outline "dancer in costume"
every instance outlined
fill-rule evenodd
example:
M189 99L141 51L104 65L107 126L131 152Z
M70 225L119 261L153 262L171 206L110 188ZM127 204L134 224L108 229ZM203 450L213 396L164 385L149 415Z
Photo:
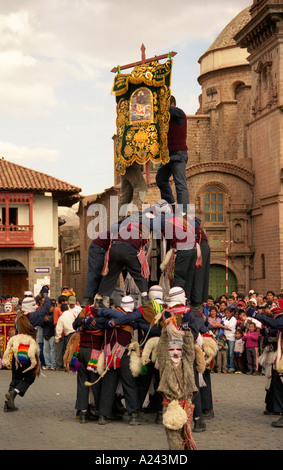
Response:
M148 280L150 273L148 262L146 256L146 246L149 242L151 234L155 232L156 236L160 236L163 229L166 213L162 205L163 201L159 201L150 209L141 214L137 212L126 218L119 226L118 232L111 237L110 246L106 258L106 262L103 271L103 277L99 286L95 304L96 308L109 307L110 301L110 297L115 287L120 274L123 270L127 270L135 282L141 294L142 305L149 305L148 290ZM151 214L152 209L152 218Z
M104 264L105 256L109 248L110 240L110 231L106 231L99 234L90 244L88 254L88 269L85 292L84 297L81 303L82 308L88 305L92 305L94 301L94 298L98 290L102 277L102 272Z
M104 347L103 353L104 355L104 373L101 391L101 396L104 398L100 400L99 413L99 424L103 425L112 420L112 411L114 404L117 387L120 380L125 399L126 409L130 418L129 425L136 425L143 424L140 414L139 407L138 389L136 382L136 371L134 371L134 362L137 358L138 373L140 369L140 362L136 355L137 350L133 350L131 355L131 346L133 334L133 329L130 322L113 328L105 330ZM130 296L124 296L121 302L120 311L125 317L134 310L134 299Z
M101 381L98 381L99 376L97 370L99 358L103 348L104 332L96 324L97 315L96 310L89 306L82 310L73 323L73 327L76 332L72 336L68 344L64 358L64 364L66 369L71 368L72 372L77 372L77 392L76 407L80 422L83 424L90 421L98 419L98 412L100 399ZM94 382L92 389L94 401L94 406L91 406L89 398L89 389L85 384L86 381Z
M43 286L38 296L24 298L22 302L22 308L15 318L16 335L10 338L2 360L3 365L9 365L11 351L13 352L12 363L12 379L10 383L8 392L5 395L5 399L4 411L13 411L17 410L14 399L18 396L23 397L31 385L34 383L35 379L40 373L41 366L39 357L40 353L39 345L36 340L37 334L37 327L42 325L44 318L49 312L51 305L51 300L47 295L49 290L49 286ZM39 309L38 304L41 299L44 299L43 304Z
M175 307L175 312L166 311L164 315L166 325L162 329L161 337L158 343L158 363L160 374L160 381L158 390L163 396L163 405L164 409L163 422L166 432L169 450L197 450L191 431L191 422L193 415L194 406L192 402L194 396L199 392L195 383L194 370L195 353L194 344L194 338L190 329L183 330L181 325L183 313L179 312L178 314ZM178 307L182 304L178 302Z
M277 350L272 370L272 375L268 392L268 397L269 404L272 408L273 413L281 414L279 419L270 423L274 427L283 427L283 342L282 338L283 332L283 310L277 306L271 309L271 317L265 315L257 312L254 308L250 308L246 311L247 315L260 321L264 325L272 329L277 329Z

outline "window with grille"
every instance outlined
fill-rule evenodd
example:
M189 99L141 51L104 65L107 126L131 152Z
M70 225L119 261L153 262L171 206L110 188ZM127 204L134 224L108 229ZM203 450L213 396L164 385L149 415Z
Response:
M68 257L69 267L69 272L73 273L81 271L80 270L80 252L77 251L77 252L70 253Z
M223 222L224 218L223 209L223 204L224 196L223 191L216 187L210 187L205 192L204 198L204 202L205 222Z

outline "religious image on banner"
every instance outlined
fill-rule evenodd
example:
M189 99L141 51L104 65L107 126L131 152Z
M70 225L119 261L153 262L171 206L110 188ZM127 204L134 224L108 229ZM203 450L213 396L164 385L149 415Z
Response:
M116 125L117 130L114 155L115 165L115 171L120 175L124 175L128 167L135 162L142 165L150 161L154 164L161 163L166 164L169 160L169 153L167 143L167 137L170 119L169 108L170 108L172 59L170 58L162 65L156 60L136 65L130 74L122 74L119 70L115 77L112 92L116 97L117 108Z

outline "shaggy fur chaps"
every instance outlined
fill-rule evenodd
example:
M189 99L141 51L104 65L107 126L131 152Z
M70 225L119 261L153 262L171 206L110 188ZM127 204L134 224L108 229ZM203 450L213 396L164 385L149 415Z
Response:
M24 334L17 334L9 339L5 352L3 356L2 361L3 366L9 365L10 361L9 357L11 352L13 353L15 360L17 370L19 366L22 367L21 362L20 355L22 354L25 359L30 359L30 366L22 372L25 373L34 368L38 365L40 352L39 346L35 340L31 336Z

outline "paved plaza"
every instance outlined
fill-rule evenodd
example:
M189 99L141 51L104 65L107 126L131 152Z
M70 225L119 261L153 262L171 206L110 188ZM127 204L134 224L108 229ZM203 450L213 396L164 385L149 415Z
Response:
M164 451L168 450L164 427L154 423L154 415L145 414L148 423L138 426L129 426L127 417L124 417L123 422L113 422L103 426L95 422L81 424L75 418L76 374L56 371L42 371L41 375L30 388L24 398L17 397L16 402L19 411L10 413L4 412L4 401L12 372L3 368L0 372L0 395L2 402L0 414L0 450L110 450L115 453L122 450L155 451ZM215 417L207 421L207 431L193 434L198 450L283 450L283 428L273 428L270 423L279 418L275 416L267 416L263 414L264 406L266 377L262 376L254 376L231 374L211 374L213 391L213 400Z

